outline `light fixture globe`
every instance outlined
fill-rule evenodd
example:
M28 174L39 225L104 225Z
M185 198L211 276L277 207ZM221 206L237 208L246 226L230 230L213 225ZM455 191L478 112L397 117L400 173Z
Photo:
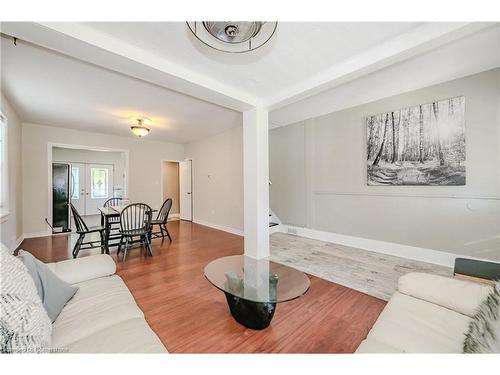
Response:
M201 23L209 33L220 41L228 43L243 43L256 36L260 30L263 22L233 22L229 21L225 22L219 22L205 21Z
M133 134L139 137L139 138L149 134L150 130L150 129L143 124L147 123L151 123L151 119L144 117L132 117L131 120L138 123L135 125L131 126L131 130Z
M225 52L236 53L248 52L257 49L269 41L276 31L277 26L277 22L245 21L203 21L199 22L187 22L189 29L201 42L214 49Z

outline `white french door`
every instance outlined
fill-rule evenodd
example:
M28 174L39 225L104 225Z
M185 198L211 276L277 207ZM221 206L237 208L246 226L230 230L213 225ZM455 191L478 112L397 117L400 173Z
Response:
M70 187L70 198L71 202L76 209L81 215L85 215L85 201L86 193L85 176L86 178L85 169L86 171L85 164L71 164L71 173L69 185Z
M192 221L192 164L191 160L179 162L180 174L179 172L180 178L179 184L180 186L179 192L180 198L179 197L180 208L180 219L183 220Z
M71 189L71 202L81 215L95 215L99 214L98 207L102 207L106 201L113 196L113 178L114 166L102 164L71 164L71 179L70 183Z
M113 165L95 164L87 164L86 167L86 215L94 215L99 214L98 207L102 207L106 200L113 197Z

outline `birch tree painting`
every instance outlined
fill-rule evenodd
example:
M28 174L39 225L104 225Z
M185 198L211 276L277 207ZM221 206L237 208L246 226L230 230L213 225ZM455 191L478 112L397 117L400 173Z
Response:
M367 163L368 185L465 185L466 176L465 171L465 97L461 96L371 116L366 118L367 132Z

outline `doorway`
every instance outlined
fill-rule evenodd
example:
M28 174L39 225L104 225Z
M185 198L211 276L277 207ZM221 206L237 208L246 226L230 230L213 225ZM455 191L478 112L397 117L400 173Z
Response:
M162 163L162 202L169 198L172 198L172 206L169 217L188 221L192 221L193 217L193 205L192 182L192 178L191 161L174 161L164 160Z
M100 225L100 212L98 208L103 206L108 199L115 197L126 197L128 155L125 151L88 148L81 146L51 145L51 157L52 163L60 163L68 165L69 169L67 185L68 185L68 198L66 203L71 203L83 218L88 226ZM74 222L70 216L71 229L74 228Z

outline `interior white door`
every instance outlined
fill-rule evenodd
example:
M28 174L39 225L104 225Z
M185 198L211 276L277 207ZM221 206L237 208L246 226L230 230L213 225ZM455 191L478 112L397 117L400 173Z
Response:
M103 206L106 200L113 197L113 173L114 169L113 165L95 164L86 164L86 196L85 202L86 210L85 208L86 215L95 215L99 214L98 208Z
M70 200L73 205L79 213L81 215L86 215L85 209L86 189L86 171L85 164L71 164L70 189Z
M179 183L180 187L179 191L180 199L179 197L180 211L180 219L183 220L192 221L192 204L193 200L192 187L192 164L191 160L179 162L180 172L180 179Z

